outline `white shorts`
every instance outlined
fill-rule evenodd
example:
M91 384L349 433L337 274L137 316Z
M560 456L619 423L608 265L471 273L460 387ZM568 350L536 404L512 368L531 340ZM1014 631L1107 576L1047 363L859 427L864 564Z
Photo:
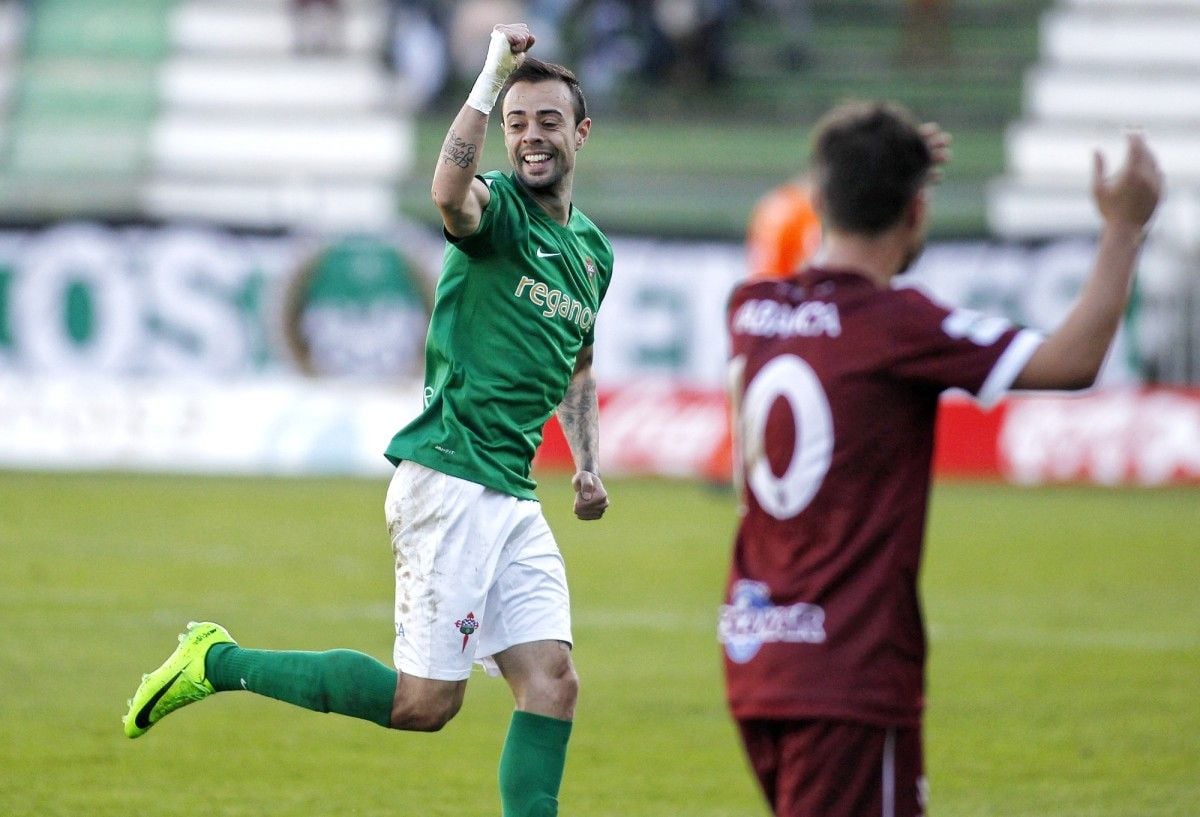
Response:
M407 675L440 680L465 680L474 661L479 661L492 676L499 673L492 656L510 647L543 639L572 643L568 590L563 559L537 501L519 499L409 461L400 462L388 488L385 512L395 560L395 637L393 657L396 668Z

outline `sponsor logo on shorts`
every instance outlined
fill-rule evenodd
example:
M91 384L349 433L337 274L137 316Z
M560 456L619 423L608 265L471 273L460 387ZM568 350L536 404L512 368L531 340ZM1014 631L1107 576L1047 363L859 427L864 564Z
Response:
M771 603L768 586L761 582L740 580L731 588L730 603L720 607L718 639L724 645L727 656L735 663L746 663L754 657L764 644L781 642L802 643L822 643L826 638L824 626L825 612L820 606L804 603L798 603L786 606L777 606Z
M470 637L479 627L479 622L475 618L473 612L469 612L466 617L455 622L455 626L463 636L462 641L462 651L464 652Z

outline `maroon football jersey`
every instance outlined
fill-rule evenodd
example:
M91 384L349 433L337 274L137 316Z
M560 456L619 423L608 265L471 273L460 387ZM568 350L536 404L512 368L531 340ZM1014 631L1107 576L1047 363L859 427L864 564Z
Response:
M1041 341L1041 335L973 311L948 309L913 289L880 289L866 278L845 270L809 269L789 280L748 282L734 289L728 308L738 447L735 469L742 488L742 515L736 538L726 604L721 607L719 635L724 648L729 704L737 718L832 718L895 726L917 725L922 711L926 646L917 589L939 395L948 388L962 388L987 404L1005 392Z

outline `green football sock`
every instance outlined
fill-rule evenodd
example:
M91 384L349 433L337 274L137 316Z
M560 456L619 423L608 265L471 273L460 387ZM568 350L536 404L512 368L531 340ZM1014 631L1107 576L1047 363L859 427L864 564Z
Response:
M503 817L555 817L558 813L558 794L564 770L567 746L572 726L572 722L517 710L513 715L500 760L499 777Z
M371 721L385 727L389 726L397 679L397 671L363 653L342 649L323 652L249 650L232 644L217 644L210 649L206 658L206 676L216 691L246 690L319 712L331 712Z

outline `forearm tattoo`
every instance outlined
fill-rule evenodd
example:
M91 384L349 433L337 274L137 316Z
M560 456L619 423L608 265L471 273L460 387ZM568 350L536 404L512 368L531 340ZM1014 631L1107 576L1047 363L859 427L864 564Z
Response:
M577 467L581 470L597 473L598 445L598 407L595 382L591 376L573 378L557 411L558 418L566 439L576 459Z
M453 164L467 170L475 164L477 152L477 146L460 138L452 128L448 133L444 143L442 153L444 161L448 164Z

